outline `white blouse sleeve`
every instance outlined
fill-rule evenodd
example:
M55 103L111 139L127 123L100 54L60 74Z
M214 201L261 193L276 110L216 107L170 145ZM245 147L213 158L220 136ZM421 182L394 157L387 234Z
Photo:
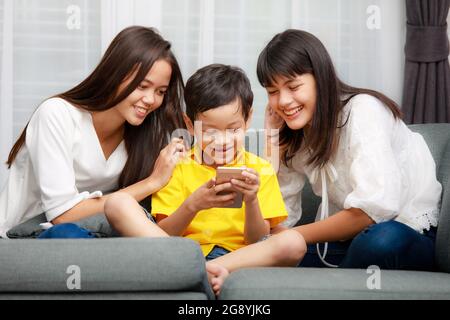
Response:
M61 99L54 98L46 101L38 108L29 123L26 133L26 146L28 150L36 179L39 188L43 211L46 213L47 220L51 221L73 207L80 202L90 197L89 192L79 193L76 186L75 174L73 164L72 148L74 141L76 126L75 122L65 104Z
M280 164L280 166L277 177L278 177L280 188L286 207L288 211L288 218L280 224L287 227L292 227L300 220L302 213L301 198L302 190L305 184L306 177L304 173L296 171L295 169L290 167L286 167L284 164Z
M347 129L349 133L346 139L346 151L351 161L349 173L350 184L353 190L346 198L344 204L344 209L359 208L367 214L377 223L390 220L396 217L400 206L401 192L401 174L391 144L394 134L395 120L390 110L377 99L367 95L358 95L351 100L352 105Z

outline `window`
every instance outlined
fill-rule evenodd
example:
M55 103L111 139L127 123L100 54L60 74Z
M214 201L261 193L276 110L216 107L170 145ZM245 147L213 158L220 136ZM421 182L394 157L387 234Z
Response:
M7 173L4 163L13 144L30 118L33 112L42 101L49 97L62 92L73 86L83 79L98 62L101 53L100 24L100 1L76 0L0 0L0 55L1 59L0 68L1 79L0 88L1 97L0 102L0 156L2 165L0 165L0 189L4 183Z
M46 98L64 91L72 87L89 74L98 62L100 57L100 8L99 1L75 0L14 0L14 24L13 28L14 54L13 78L14 132L14 138L18 135L28 121L35 108ZM80 24L76 25L77 18Z
M3 21L4 13L3 7L4 5L3 0L0 0L0 35L3 34L3 27L4 19ZM3 36L0 40L0 58L2 57L3 53ZM0 63L0 74L1 76L2 67L2 63ZM0 96L1 94L1 86L0 88Z
M404 57L403 49L405 38L405 10L403 1L369 0L268 0L264 1L252 0L234 0L222 1L200 0L169 0L163 2L161 7L162 21L161 29L163 36L173 43L174 50L180 63L185 80L197 69L209 63L222 63L240 66L249 76L255 96L253 127L263 128L264 111L267 101L266 93L257 80L256 73L257 58L262 49L275 34L289 28L299 28L311 32L321 40L329 51L341 79L351 85L375 89L387 94L400 104L402 92ZM379 24L372 27L368 26L368 21L372 15L377 15Z
M254 114L252 124L253 128L263 128L265 107L267 103L266 91L259 83L256 73L257 60L260 52L275 34L287 29L291 26L291 0L271 0L262 2L257 0L249 0L245 1L235 0L228 1L216 1L215 11L214 38L214 62L236 65L244 69L251 82L253 91L255 96L254 103Z
M380 90L401 104L404 58L403 51L406 27L405 5L403 1L373 0L233 0L224 1L204 0L0 0L0 72L2 79L0 86L0 158L3 163L13 143L38 105L46 98L64 91L75 85L91 72L114 36L125 27L136 24L156 27L172 44L185 80L199 68L210 63L222 63L236 65L244 69L250 79L255 96L252 128L262 128L267 97L256 76L256 65L258 56L262 49L275 34L289 28L300 28L315 34L325 45L330 52L338 73L342 80L352 85ZM0 164L0 188L6 176L6 171ZM378 19L377 25L371 26L367 23L375 15Z
M198 54L199 55L200 9L199 0L165 0L162 4L162 23L160 30L163 36L172 43L174 52L180 65L184 80L185 81L199 68Z

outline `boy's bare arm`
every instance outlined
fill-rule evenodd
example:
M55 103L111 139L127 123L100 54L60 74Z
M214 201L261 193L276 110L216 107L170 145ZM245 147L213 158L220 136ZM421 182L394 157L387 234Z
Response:
M242 172L243 180L232 179L231 182L234 188L239 191L242 192L246 207L245 212L244 238L246 244L250 244L258 242L262 237L270 233L270 225L263 217L261 212L257 195L260 184L259 173L255 170L247 167L246 170Z
M244 236L246 244L250 244L258 242L261 238L270 233L270 223L263 218L260 208L258 198L256 198L251 202L246 202L246 206L245 215L246 216L244 230Z
M162 218L161 214L157 220L158 225L167 233L172 236L182 236L189 225L199 211L217 207L221 207L232 204L236 195L234 192L226 195L218 195L218 193L231 187L231 183L226 183L219 185L215 185L215 179L212 179L200 187L186 199L180 207L172 214L166 218Z
M160 228L164 230L167 233L172 236L182 236L186 229L192 221L198 212L190 206L189 201L189 197L172 215L165 217L162 215L157 215L157 222Z

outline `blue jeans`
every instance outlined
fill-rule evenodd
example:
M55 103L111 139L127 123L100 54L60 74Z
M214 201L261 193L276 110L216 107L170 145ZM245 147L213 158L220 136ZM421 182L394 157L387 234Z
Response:
M46 230L39 235L38 239L68 239L73 238L71 239L78 238L96 238L96 236L88 230L80 227L74 224L68 223L56 225L47 230Z
M325 260L330 263L337 265L341 268L366 268L372 265L376 265L382 269L415 270L431 271L435 269L434 252L436 233L436 228L433 227L421 234L408 226L402 223L395 221L389 221L370 226L361 232L352 240L341 242L332 242L328 244L327 254ZM307 252L303 260L300 262L299 267L325 267L318 255L315 245L308 245ZM320 245L321 251L323 254L323 245Z
M229 253L230 251L227 250L221 247L217 246L216 245L210 253L209 251L209 253L205 258L207 261L212 260Z

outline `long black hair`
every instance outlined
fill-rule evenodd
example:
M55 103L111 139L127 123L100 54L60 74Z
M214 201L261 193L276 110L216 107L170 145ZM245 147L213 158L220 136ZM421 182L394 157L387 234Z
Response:
M260 54L257 65L257 73L259 81L263 87L272 86L277 76L292 78L304 74L312 74L316 82L316 110L313 116L311 129L308 133L308 138L304 140L304 129L292 130L285 124L280 132L280 145L285 147L282 156L282 160L286 165L303 146L312 151L306 164L322 166L331 158L337 146L339 137L337 129L342 126L339 122L341 112L346 103L354 96L360 94L369 94L383 102L391 111L395 118L401 118L401 111L395 102L384 95L374 90L358 88L347 85L338 78L330 56L321 41L311 34L305 31L290 29L274 36Z
M152 28L133 26L123 30L115 37L95 70L83 81L75 87L56 96L65 100L82 109L93 112L103 111L112 108L122 101L132 93L144 79L155 62L162 59L171 64L172 72L168 90L160 107L147 116L141 125L135 127L125 122L124 138L128 159L118 181L119 189L135 183L149 176L161 149L167 144L171 133L178 128L185 128L182 116L182 101L184 88L182 76L178 63L171 50L171 44L165 40ZM7 163L10 168L21 148L25 142L27 125L10 152ZM136 75L126 88L119 92L119 86L135 72Z

